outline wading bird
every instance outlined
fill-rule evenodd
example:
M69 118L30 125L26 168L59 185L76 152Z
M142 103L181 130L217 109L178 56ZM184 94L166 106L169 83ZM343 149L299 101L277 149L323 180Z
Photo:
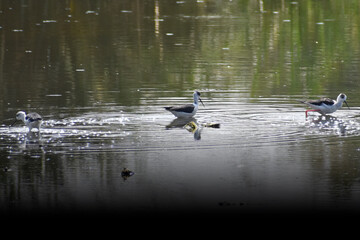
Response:
M29 133L33 128L37 128L39 132L40 131L40 127L42 122L42 118L39 114L34 112L32 113L27 114L23 111L19 111L16 115L16 118L15 122L10 126L13 126L16 122L20 120L24 122L24 123L29 129Z
M166 110L171 112L171 113L177 117L193 117L196 113L198 109L198 101L200 101L205 108L205 106L200 97L200 92L196 91L193 93L194 101L192 104L183 105L181 106L177 106L165 107Z
M300 101L301 102L306 104L313 109L307 110L305 111L306 117L308 116L308 112L310 111L314 111L318 112L323 115L329 114L334 112L341 108L343 103L345 103L348 108L349 109L350 109L346 101L347 97L344 93L340 93L337 98L337 100L333 100L328 98L324 98L316 100Z

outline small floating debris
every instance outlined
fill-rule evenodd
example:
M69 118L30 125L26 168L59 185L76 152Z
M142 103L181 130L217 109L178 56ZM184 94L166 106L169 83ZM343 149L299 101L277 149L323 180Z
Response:
M55 23L58 21L56 20L43 20L42 23Z
M23 32L23 29L14 29L11 31L16 32Z
M84 13L86 14L91 14L98 15L99 13L95 11L89 10Z
M48 95L44 95L47 97L62 97L62 94L46 94Z
M79 68L74 71L78 72L85 72L85 69L81 68Z
M171 32L165 34L168 36L173 36L175 34L173 33L169 33Z
M32 50L25 50L25 53L32 53Z
M133 176L135 173L127 168L125 167L124 167L121 173L121 175L125 181L128 177L129 177Z
M220 128L220 123L208 123L204 124L204 127L216 128Z
M5 172L9 172L14 171L12 169L6 166L2 169L4 173Z

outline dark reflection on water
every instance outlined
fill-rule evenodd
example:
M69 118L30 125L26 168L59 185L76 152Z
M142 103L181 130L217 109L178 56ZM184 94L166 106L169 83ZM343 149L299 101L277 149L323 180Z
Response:
M231 213L244 213L312 210L359 212L360 188L359 168L360 142L358 65L360 57L357 26L359 5L357 1L233 1L57 1L1 1L0 6L0 116L0 213L48 211L98 211L121 213L140 213L148 211L194 210ZM341 109L329 116L324 117L314 113L305 118L305 106L298 103L299 99L326 97L335 98L341 91L347 94L351 110ZM192 102L192 91L200 90L206 108L201 107L193 119L176 119L162 107ZM20 124L10 128L18 110L35 111L45 117L41 133L27 133L27 129ZM135 171L134 175L124 180L120 172L125 168ZM208 122L220 124L220 128L207 127Z

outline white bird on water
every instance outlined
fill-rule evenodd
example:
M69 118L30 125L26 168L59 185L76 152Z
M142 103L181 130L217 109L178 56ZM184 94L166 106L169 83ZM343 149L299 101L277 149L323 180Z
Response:
M324 98L316 100L300 101L301 102L306 104L313 109L307 110L305 111L306 117L308 116L308 112L310 111L314 111L318 112L323 115L329 114L334 112L341 108L343 103L345 103L348 108L349 109L350 109L346 101L347 97L344 93L340 93L337 98L337 100L333 100L328 98Z
M166 110L171 112L171 113L177 117L185 117L189 118L194 116L196 113L198 109L198 101L200 101L205 108L205 106L200 97L200 92L196 91L195 90L193 94L194 100L195 101L191 104L184 105L180 106L177 106L165 107Z
M29 128L29 132L34 128L38 129L39 132L40 130L41 125L42 121L42 118L38 113L34 112L27 114L23 111L19 111L16 115L16 119L14 123L10 126L12 126L19 120L23 121L25 125Z

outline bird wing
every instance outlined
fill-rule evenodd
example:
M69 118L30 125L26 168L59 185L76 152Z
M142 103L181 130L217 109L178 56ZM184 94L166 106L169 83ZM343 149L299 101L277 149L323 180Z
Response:
M180 106L165 107L166 110L171 111L181 112L192 113L194 109L194 105L192 104L189 104Z
M329 98L323 98L318 100L314 100L306 101L305 103L313 105L320 106L322 104L329 105L327 106L332 106L335 102L335 101Z
M35 113L31 113L27 114L25 119L31 121L29 122L38 121L42 120L42 118L39 114L34 112Z

